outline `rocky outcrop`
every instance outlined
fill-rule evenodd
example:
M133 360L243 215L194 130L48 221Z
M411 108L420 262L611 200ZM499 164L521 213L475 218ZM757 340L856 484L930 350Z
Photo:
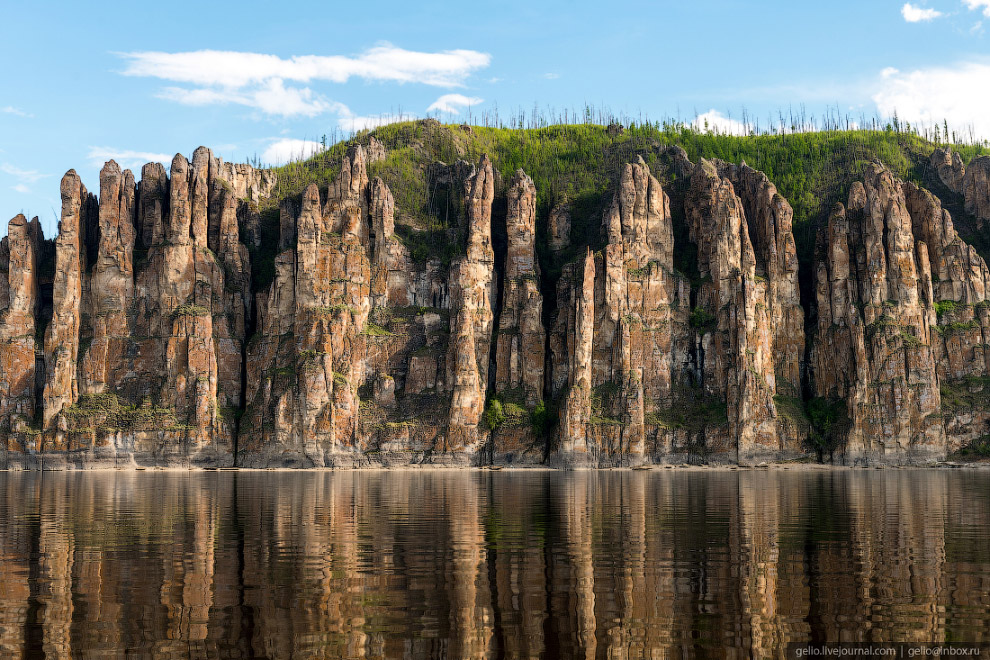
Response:
M731 165L720 168L722 175L728 177L743 204L756 261L755 279L765 279L767 284L768 325L773 329L772 345L776 392L800 397L805 347L804 314L800 301L797 252L792 230L793 211L789 203L777 191L765 174L749 167L744 163L740 166Z
M491 236L491 217L495 188L493 168L488 156L483 156L475 174L469 181L465 200L467 224L467 254L451 266L451 349L448 354L448 379L452 384L452 392L447 443L450 450L469 450L475 448L485 405L496 294L494 272L494 253Z
M543 399L543 379L545 334L542 323L542 296L539 289L539 271L535 250L536 226L536 190L532 180L520 169L510 183L508 193L508 211L506 221L508 245L504 274L504 286L497 338L495 388L497 393L518 392L518 397L530 408Z
M332 454L354 451L358 401L355 382L363 376L358 336L367 321L371 306L371 256L366 248L371 236L369 209L391 204L389 192L379 186L369 205L369 186L363 147L349 150L340 174L331 187L324 205L317 187L311 184L303 193L297 214L283 206L280 246L290 246L275 259L276 275L268 291L259 296L259 330L247 351L248 388L241 449L247 461L274 460L303 465L333 465ZM387 239L379 246L385 250Z
M87 269L87 229L92 223L90 218L96 214L96 199L88 194L75 171L71 169L63 178L61 184L62 210L56 242L55 271L53 289L53 315L45 336L44 350L47 367L43 398L43 428L50 428L54 417L73 404L79 397L79 388L76 371L79 357L79 340L82 324L83 304L83 283ZM158 204L159 220L162 208Z
M546 335L543 325L543 297L540 291L540 274L536 253L536 188L531 178L520 168L509 182L506 224L508 246L504 265L502 301L498 319L494 391L503 406L513 406L510 410L521 414L522 419L514 420L494 435L494 453L499 456L526 454L533 447L537 463L543 459L542 439L533 435L528 415L544 400L544 370Z
M608 242L596 256L589 252L579 264L564 271L558 291L558 312L550 342L553 359L553 391L566 387L560 425L561 459L567 462L590 463L642 462L653 447L647 447L647 419L655 434L656 410L669 408L684 354L676 349L677 342L687 323L687 283L673 273L673 243L669 199L642 159L624 167L616 194L603 219L603 230Z
M31 437L30 431L36 416L35 398L36 366L36 315L39 304L39 252L43 238L38 218L29 221L22 215L17 215L8 224L8 234L0 243L0 432L26 434ZM8 440L7 447L14 450L27 448L14 446Z
M548 238L550 250L556 254L561 252L569 246L570 242L570 233L571 225L570 206L565 202L554 206L550 213L548 224Z
M960 155L949 147L935 149L929 159L929 167L933 169L939 181L952 192L963 196L965 212L973 216L982 223L990 219L990 156L975 157L966 167Z
M982 222L990 220L990 157L983 156L974 159L966 169L963 181L963 193L965 200L965 210Z
M852 185L847 206L837 205L819 236L817 275L818 329L812 355L812 376L816 395L845 401L850 426L844 442L844 457L848 462L881 461L903 456L922 461L945 453L945 436L939 413L940 401L935 358L932 351L934 313L929 251L925 242L915 240L912 217L902 184L883 167L875 164L868 169L864 182ZM930 226L929 234L946 229Z
M192 163L177 154L168 177L159 164L145 165L141 183L111 160L101 171L99 201L88 194L73 170L62 181L62 217L54 251L51 313L41 358L45 368L39 395L40 419L36 429L37 449L52 453L55 463L111 465L137 461L161 464L232 464L235 446L236 412L241 404L242 345L251 311L249 250L239 240L237 188L249 196L258 185L270 189L274 177L245 168L226 168L233 182L219 178L225 169L207 148L195 151ZM38 459L25 456L22 463L31 466Z
M606 464L678 459L701 451L712 460L750 461L802 453L805 430L777 410L776 396L800 397L804 343L804 316L799 299L796 250L791 229L792 210L764 175L749 168L717 165L705 161L693 166L682 153L672 157L688 183L681 191L691 244L680 249L698 251L696 282L675 271L673 223L669 197L642 159L625 167L602 228L607 242L602 251L564 269L557 292L557 316L550 335L551 363L550 390L563 398L559 438L562 460ZM734 182L746 201L736 195Z
M935 149L928 162L934 169L940 181L951 191L958 194L962 194L964 186L965 167L959 154L948 147Z
M693 171L685 206L692 239L698 246L698 268L703 281L697 293L696 326L710 325L711 330L701 333L696 367L704 393L725 398L729 438L741 462L801 452L800 439L791 435L776 409L775 394L795 395L799 386L799 364L803 343L802 316L798 303L794 242L790 229L791 210L765 177L747 167L728 168L729 177L720 176L715 165L702 159ZM737 194L732 178L746 198L746 204ZM781 387L776 384L780 373Z
M0 248L0 428L5 438L1 462L14 467L160 465L318 466L531 464L613 466L663 462L747 463L811 455L848 463L930 462L983 437L990 418L990 270L975 248L962 241L940 197L873 164L820 228L814 257L811 307L802 309L792 208L765 174L746 166L702 159L696 164L679 148L659 149L622 165L590 219L587 198L568 204L562 190L543 190L522 168L504 179L492 159L421 164L429 197L423 207L404 208L410 197L390 189L391 161L380 141L351 144L333 181L288 196L272 171L224 163L208 149L142 168L141 181L110 160L101 172L98 199L71 170L62 180L62 215L57 239L45 242L37 222L15 217ZM946 205L971 219L953 190L980 209L981 164L942 150L931 157Z

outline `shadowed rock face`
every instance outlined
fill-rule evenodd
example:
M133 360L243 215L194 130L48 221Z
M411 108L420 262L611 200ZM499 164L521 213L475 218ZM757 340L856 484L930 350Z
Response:
M585 248L571 229L588 225L565 201L541 206L540 190L522 168L503 180L492 161L436 163L423 172L431 189L449 199L443 250L423 255L417 227L375 168L385 159L385 146L375 140L349 148L336 178L324 189L311 184L298 196L275 200L276 173L221 162L206 148L175 157L168 172L158 163L144 166L140 182L111 160L101 172L99 198L88 193L74 170L63 177L61 230L46 242L36 221L14 218L0 251L0 427L6 438L2 460L12 467L41 465L198 464L261 466L520 463L603 466L690 460L745 463L815 454L813 441L828 437L838 462L919 462L938 458L980 437L990 418L984 387L990 383L988 268L975 249L961 240L939 198L873 164L819 230L812 268L813 309L802 309L791 207L765 175L747 166L703 160L693 164L679 148L662 151L652 167L640 156L622 167L595 223L601 233ZM990 188L979 161L964 168L958 154L938 150L930 159L937 176L977 214ZM812 396L844 412L846 419L825 430L809 422L802 403Z
M966 213L970 214L983 223L990 219L990 157L984 156L973 159L968 166L964 166L961 156L949 147L934 150L929 160L929 165L935 172L939 180L952 192L963 196Z

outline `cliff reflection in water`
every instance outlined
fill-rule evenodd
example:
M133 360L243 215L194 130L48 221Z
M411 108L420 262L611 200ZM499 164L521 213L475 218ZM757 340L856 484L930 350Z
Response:
M810 472L556 472L130 473L0 473L0 657L124 657L133 657L592 658L737 657L778 654L782 644L795 640L990 641L990 473L983 471Z

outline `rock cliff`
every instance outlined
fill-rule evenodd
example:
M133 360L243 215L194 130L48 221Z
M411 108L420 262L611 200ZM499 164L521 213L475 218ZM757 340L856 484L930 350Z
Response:
M0 248L0 462L14 468L162 465L332 467L393 464L618 466L668 462L750 463L808 456L847 463L932 462L983 438L990 420L990 271L977 249L960 238L947 206L977 224L990 218L990 157L964 162L951 150L936 150L927 162L940 192L900 180L880 163L871 164L821 223L807 261L798 259L793 209L768 176L746 165L701 158L693 163L681 148L656 145L619 163L597 205L540 187L525 165L503 172L500 159L475 151L471 161L431 162L410 174L427 192L424 203L399 186L384 142L368 137L351 143L327 181L291 188L278 172L222 162L207 148L142 168L140 180L110 160L100 172L99 196L90 194L74 170L64 175L58 236L46 241L37 220L14 217Z

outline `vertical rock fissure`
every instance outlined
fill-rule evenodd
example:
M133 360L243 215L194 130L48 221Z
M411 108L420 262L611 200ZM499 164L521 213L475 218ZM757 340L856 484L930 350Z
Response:
M492 331L489 347L489 360L488 377L486 385L486 398L496 392L497 354L498 338L501 319L504 304L505 290L506 259L508 250L508 244L506 224L507 212L507 200L503 190L495 199L492 205L491 218L491 227L492 245L494 253L495 297L492 322Z

